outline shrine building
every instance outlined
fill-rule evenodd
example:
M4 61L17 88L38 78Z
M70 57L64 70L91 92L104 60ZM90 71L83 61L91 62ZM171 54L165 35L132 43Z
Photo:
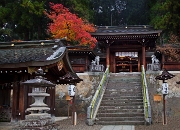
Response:
M155 51L156 47L156 41L160 38L161 30L156 30L153 27L149 26L143 25L139 26L103 26L97 27L97 31L93 33L90 34L97 39L98 43L97 47L96 48L97 55L100 56L100 63L106 66L110 65L110 72L114 73L123 72L140 72L141 65L144 65L145 68L147 68L147 64L152 62L151 61L151 55L153 55Z

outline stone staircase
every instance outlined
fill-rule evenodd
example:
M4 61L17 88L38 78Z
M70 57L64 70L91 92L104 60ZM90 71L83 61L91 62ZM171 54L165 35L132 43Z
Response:
M141 74L137 72L135 73L136 72L132 73L118 73L110 74L109 80L102 100L96 117L96 124L107 125L144 125L145 121L144 116L144 111L143 100L141 82Z

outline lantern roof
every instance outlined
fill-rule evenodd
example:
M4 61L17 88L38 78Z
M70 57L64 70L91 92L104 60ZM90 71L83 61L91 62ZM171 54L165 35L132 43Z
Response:
M35 72L36 75L35 79L31 79L24 82L22 83L26 85L31 85L33 88L33 86L44 87L55 87L55 84L52 83L44 78L43 75L45 75L45 74L41 68L39 69L38 69L36 73Z
M64 76L60 77L59 78L59 83L62 84L75 84L81 82L79 81L84 81L78 77L76 73L70 72L68 71Z
M158 76L154 79L163 80L167 80L172 78L176 76L170 73L165 69L164 69L161 75Z

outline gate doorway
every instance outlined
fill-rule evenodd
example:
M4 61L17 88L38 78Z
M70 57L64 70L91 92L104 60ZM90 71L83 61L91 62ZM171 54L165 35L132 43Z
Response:
M138 72L138 52L116 52L115 55L115 59L116 73L123 72Z

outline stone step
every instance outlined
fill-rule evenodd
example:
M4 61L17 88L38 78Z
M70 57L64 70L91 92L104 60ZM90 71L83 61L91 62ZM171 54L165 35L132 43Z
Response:
M117 113L99 113L98 112L97 117L135 117L140 116L144 117L144 113L140 112L139 113L137 112L129 112L125 113L119 112Z
M111 96L106 96L108 95L104 96L103 95L103 100L118 100L119 99L124 100L122 99L126 100L130 100L134 99L139 100L143 100L143 97L141 96L125 96L127 95L115 97Z
M144 111L144 109L125 109L127 108L123 109L106 109L100 108L99 111L99 113L120 113L118 112L127 113L131 112L134 113L143 113Z
M133 82L136 81L141 82L141 78L139 77L113 77L115 78L111 77L110 77L108 81L120 81L124 82L125 80L125 82L129 81Z
M110 121L112 122L108 121L104 121L100 120L95 122L97 123L95 124L108 125L144 125L145 123L145 121L136 121L138 120L134 121Z
M139 81L135 80L131 81L126 80L122 81L124 80L108 80L108 82L106 83L111 84L115 83L118 84L126 84L124 83L133 84L141 84L141 80L137 80Z
M117 89L106 89L105 93L119 92L127 93L131 92L129 93L140 92L142 93L142 90L139 88L121 88Z
M141 82L141 78L140 74L137 75L133 74L129 74L125 75L124 73L122 74L110 74L110 76L107 84L106 89L101 102L96 118L97 119L96 123L98 124L107 125L144 125L144 111L143 100Z
M110 77L113 78L119 77L124 78L129 77L134 78L141 77L141 74L130 75L126 75L116 74L117 75L110 74Z
M143 104L143 100L139 99L139 100L134 99L132 100L126 100L122 99L112 100L107 100L103 99L101 102L102 104L100 105L105 104L109 104L107 103L111 104L115 104L115 105L119 103L120 104L124 105L125 104L131 104L132 103L134 105L139 104Z
M140 121L144 121L144 117L142 116L135 116L133 117L112 117L114 118L110 117L99 117L95 120L111 121L136 121L136 120Z
M121 82L114 81L110 81L106 83L109 85L110 84L116 84L120 86L124 85L127 86L127 82L129 86L131 84L134 85L141 85L141 82L128 82L130 81L125 82L119 81Z
M104 96L103 100L114 101L114 100L117 101L117 100L120 101L142 101L143 102L142 96L136 97L138 96L128 97L124 96L116 97L108 97Z
M110 76L140 76L141 74L141 72L136 73L132 72L134 73L126 72L128 73L110 73Z
M133 106L132 105L126 106L111 106L107 105L109 106L101 106L100 105L99 110L104 109L144 109L144 106L143 105L139 105Z
M110 93L106 92L104 93L104 97L108 96L115 97L129 96L142 96L142 92L137 92L135 93L131 92L127 93L121 92L114 92Z
M133 89L141 88L141 84L126 84L128 83L124 84L117 84L113 83L115 84L112 83L110 85L109 83L106 89L120 89L118 88L127 89L132 89L135 88Z
M129 86L130 84L137 85L135 84L140 85L141 85L141 81L132 81L134 82L130 81L125 81L127 82L123 81L117 81L111 80L113 81L108 81L107 84L117 84L121 86L122 85L126 85L127 87L127 83Z
M132 105L143 105L143 102L106 102L102 101L101 104L102 106L111 105L118 106L122 106L125 105L123 106Z

